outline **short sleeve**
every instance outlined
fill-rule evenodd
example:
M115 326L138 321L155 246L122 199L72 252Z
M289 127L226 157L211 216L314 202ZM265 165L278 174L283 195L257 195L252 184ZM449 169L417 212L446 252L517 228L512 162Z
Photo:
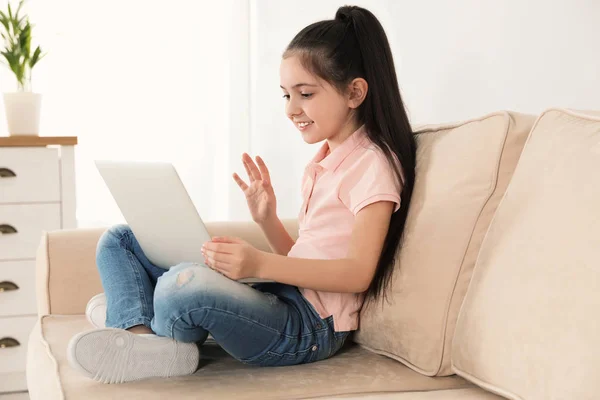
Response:
M396 177L395 172L383 155L379 150L369 149L364 152L348 169L342 172L344 175L341 181L338 195L340 199L349 210L355 215L363 208L373 203L380 201L390 201L395 203L394 213L400 208L400 197L402 186Z

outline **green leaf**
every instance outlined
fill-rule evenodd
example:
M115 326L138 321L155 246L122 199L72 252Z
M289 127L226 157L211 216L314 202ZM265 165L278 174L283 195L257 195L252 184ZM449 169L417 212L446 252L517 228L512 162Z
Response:
M28 22L21 32L19 36L19 46L22 50L22 53L25 57L27 60L30 56L31 44L31 27Z
M11 57L9 53L3 52L1 52L1 53L5 58L9 64L10 66L10 57Z
M19 79L20 71L20 64L18 63L18 59L13 56L10 56L8 59L9 64L10 68L15 74L17 78L18 79Z
M13 29L14 34L17 35L18 33L18 26L15 25L15 21L14 20L10 3L8 4L9 22Z
M23 23L24 22L28 23L28 18L27 16L23 16L20 20L17 20L17 25L20 27Z
M18 15L24 3L24 0L21 0L18 7L16 12L15 15L15 20L18 20Z
M17 78L18 83L21 85L23 85L25 80L25 69L23 65L21 64L17 64L17 66L15 74Z
M23 5L23 1L21 1L19 5L17 11L17 15L16 13L13 17L12 10L9 2L8 6L9 16L9 20L12 25L12 26L15 36L19 35L19 34L21 30L20 22L18 19L18 13Z
M16 58L14 54L10 52L2 52L2 56L3 54L9 63L11 65L16 62Z
M0 21L8 32L9 28L8 24L9 24L8 18L4 12L0 11Z
M41 52L41 48L38 46L34 52L33 56L32 56L29 64L31 69L33 69L33 68L38 61L41 60L40 56Z

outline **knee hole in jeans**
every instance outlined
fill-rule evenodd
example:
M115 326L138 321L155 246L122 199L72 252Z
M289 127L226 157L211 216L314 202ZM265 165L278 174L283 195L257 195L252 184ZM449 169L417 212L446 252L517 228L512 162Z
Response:
M193 278L195 274L192 268L187 268L182 271L178 273L176 282L178 287L181 287L190 282Z

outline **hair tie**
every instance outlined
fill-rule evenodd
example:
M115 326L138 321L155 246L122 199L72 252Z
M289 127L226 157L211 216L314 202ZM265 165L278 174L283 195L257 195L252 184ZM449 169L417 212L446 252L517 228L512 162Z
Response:
M352 10L338 10L336 17L337 20L348 25L353 25L353 23L354 19L352 14Z

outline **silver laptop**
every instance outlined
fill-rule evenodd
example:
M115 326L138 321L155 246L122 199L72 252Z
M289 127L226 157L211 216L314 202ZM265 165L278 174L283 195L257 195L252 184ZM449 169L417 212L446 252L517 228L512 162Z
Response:
M175 168L171 163L158 162L95 160L95 164L147 258L156 266L167 269L182 262L193 262L205 266L201 248L202 244L212 239L196 209ZM239 279L239 283L273 282L257 278Z
M157 162L115 161L95 160L96 166L145 254L152 263L159 267L167 269L182 262L195 262L204 265L204 258L201 252L202 244L212 239L172 163Z

